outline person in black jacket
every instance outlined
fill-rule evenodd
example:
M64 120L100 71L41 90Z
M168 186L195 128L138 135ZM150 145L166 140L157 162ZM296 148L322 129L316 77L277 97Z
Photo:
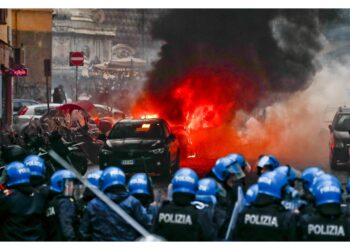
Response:
M198 178L196 173L192 169L186 168L182 168L176 172L172 180L172 201L164 201L155 219L153 230L153 232L169 241L210 241L216 239L216 228L209 210L198 211L201 209L198 204L194 205L191 204L195 199L198 183Z
M5 241L43 241L45 238L44 224L45 208L45 198L30 185L30 169L20 162L13 162L6 166L5 173L6 171L6 183L5 181L6 188L2 186L0 194L0 240Z
M51 178L50 187L51 192L50 196L50 200L47 207L46 214L47 222L46 220L48 234L47 239L51 241L74 241L78 239L77 236L78 223L77 208L73 196L74 188L74 184L77 180L75 176L71 171L65 170L60 170L55 172Z
M283 190L288 184L288 180L286 176L275 171L271 171L261 175L258 181L258 194L256 200L254 201L239 214L237 223L232 238L233 240L244 241L281 241L296 240L296 222L298 218L297 215L290 211L285 209L281 204L281 200L283 196Z

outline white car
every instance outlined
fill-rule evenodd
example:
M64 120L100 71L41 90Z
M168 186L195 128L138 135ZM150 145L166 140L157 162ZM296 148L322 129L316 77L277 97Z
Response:
M44 115L47 113L47 104L41 103L43 104L37 104L28 106L24 106L19 110L17 115L13 117L13 127L16 132L20 132L23 128L25 126L26 126L31 119L39 119ZM58 106L62 105L63 104L55 103L49 103L50 113L52 112L56 112Z

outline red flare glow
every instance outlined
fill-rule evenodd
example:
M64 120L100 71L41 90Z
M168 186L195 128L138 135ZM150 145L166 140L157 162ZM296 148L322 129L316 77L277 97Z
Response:
M255 106L257 101L257 84L243 75L238 74L228 70L223 67L214 69L210 68L202 68L193 70L180 79L175 81L163 88L151 91L150 89L146 90L133 107L133 115L137 117L145 113L155 113L160 115L158 116L165 119L173 126L180 125L184 126L190 133L195 152L201 152L201 157L206 158L216 158L222 156L226 153L232 153L234 149L231 143L238 138L235 134L230 125L238 109L248 110ZM221 142L224 139L230 142L230 145Z

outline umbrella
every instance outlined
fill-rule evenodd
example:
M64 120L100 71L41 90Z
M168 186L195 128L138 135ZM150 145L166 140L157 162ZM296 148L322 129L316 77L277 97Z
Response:
M86 100L81 100L83 101L80 101L69 103L64 104L56 108L59 110L64 112L68 112L70 113L74 110L78 109L79 110L83 110L87 112L89 112L94 109L94 105L90 102Z

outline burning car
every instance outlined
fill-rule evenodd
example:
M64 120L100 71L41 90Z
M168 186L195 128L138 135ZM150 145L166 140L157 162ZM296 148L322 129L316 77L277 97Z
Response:
M178 139L171 131L166 121L159 118L145 119L125 119L118 122L114 125L107 138L104 146L99 153L100 161L100 168L103 169L113 165L121 167L126 173L145 172L151 175L161 176L165 178L169 177L178 169L180 162L180 147Z

